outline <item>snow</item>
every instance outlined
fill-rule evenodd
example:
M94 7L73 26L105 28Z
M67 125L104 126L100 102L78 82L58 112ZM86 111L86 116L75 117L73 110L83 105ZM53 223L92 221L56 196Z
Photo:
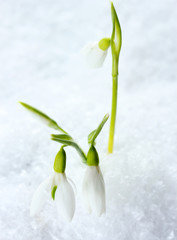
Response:
M18 100L26 102L44 111L76 138L81 146L87 151L87 136L98 124L106 113L110 112L111 100L111 56L109 52L103 68L90 70L84 64L80 51L87 42L96 41L103 37L108 37L111 32L110 6L109 1L97 0L63 1L7 0L0 2L0 133L0 240L67 240L71 239L124 240L177 240L177 123L177 73L176 62L177 58L176 29L177 4L175 0L154 0L144 1L136 0L115 2L123 32L123 44L120 59L118 114L115 142L115 151L113 155L107 155L107 144L109 124L107 123L97 141L97 148L100 155L101 168L105 178L107 210L106 215L99 218L87 215L82 204L81 190L85 169L74 149L67 149L67 175L76 183L77 193L76 197L77 202L75 215L71 223L66 223L57 215L55 205L52 201L48 202L40 214L35 219L29 216L30 201L35 190L42 181L51 175L54 158L61 145L50 140L50 134L55 132L31 117L17 102Z

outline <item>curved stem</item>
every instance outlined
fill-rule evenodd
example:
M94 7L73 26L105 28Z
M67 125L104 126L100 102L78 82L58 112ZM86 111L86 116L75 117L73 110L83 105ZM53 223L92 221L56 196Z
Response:
M80 156L83 160L84 163L88 162L87 161L87 156L86 155L80 146L76 143L75 144L75 148Z
M83 160L84 164L85 163L87 162L87 158L86 155L82 149L74 140L71 136L64 134L60 134L58 135L52 134L51 137L52 140L55 141L56 141L66 146L71 146L75 148Z

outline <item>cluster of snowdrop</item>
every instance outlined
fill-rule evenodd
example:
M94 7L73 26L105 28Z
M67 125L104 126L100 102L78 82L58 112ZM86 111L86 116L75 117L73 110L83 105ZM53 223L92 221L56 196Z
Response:
M97 151L95 147L96 143L95 140L101 131L104 125L109 118L109 114L106 114L101 122L97 128L88 135L88 140L89 148L87 156L82 149L72 137L64 130L55 121L45 114L39 110L23 102L20 102L21 105L31 113L40 119L44 123L51 128L57 130L63 134L52 134L51 139L62 144L60 149L55 158L53 168L54 171L53 174L40 184L33 196L30 209L30 215L35 217L43 207L47 199L52 198L56 204L56 207L59 214L61 216L66 220L71 221L74 215L75 209L75 196L72 185L72 181L68 178L65 172L66 164L66 153L65 148L68 146L74 147L79 154L83 162L86 166L86 171L85 176L83 182L83 199L88 212L89 213L93 213L98 216L101 216L105 211L105 186L104 181L99 165L99 157Z
M66 220L71 221L74 215L75 209L75 196L71 182L73 182L65 175L66 159L66 153L64 148L68 146L74 147L87 167L84 179L83 180L83 197L85 205L89 213L93 213L100 217L106 210L105 201L105 186L103 177L99 165L99 157L95 145L95 140L109 117L107 113L97 128L88 135L88 140L89 148L87 156L75 140L64 130L58 125L56 121L37 109L25 103L21 102L19 103L48 126L60 132L60 134L52 134L51 139L62 144L60 149L55 158L53 169L54 170L53 174L40 184L33 196L30 209L31 216L36 215L42 208L48 198L52 198L56 204L57 211ZM108 49L111 47L112 53L112 76L113 84L112 105L110 127L108 147L108 152L112 153L113 149L114 135L116 115L117 97L118 73L118 67L119 55L121 47L121 31L120 24L113 4L111 1L111 13L113 26L111 38L104 38L97 42L87 45L83 50L87 63L92 67L101 67L106 57Z
M71 180L67 177L65 173L66 159L66 153L63 146L62 146L55 159L53 168L54 170L53 174L40 184L33 196L30 209L30 215L33 216L37 214L43 207L47 199L51 198L55 201L58 214L62 216L66 221L71 221L74 215L75 209L75 197L73 189L71 184ZM105 186L104 181L99 165L99 159L98 154L94 146L91 146L88 152L87 157L87 167L83 183L83 196L84 202L88 212L90 213L92 212L98 216L101 216L105 211Z

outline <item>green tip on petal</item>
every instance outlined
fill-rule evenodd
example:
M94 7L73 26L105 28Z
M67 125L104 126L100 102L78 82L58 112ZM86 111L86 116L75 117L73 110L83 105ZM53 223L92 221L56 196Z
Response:
M57 186L55 185L52 190L51 192L51 196L54 201L55 199L55 193L57 189Z
M110 41L111 43L110 38L104 38L100 40L98 44L99 48L104 51L106 51L110 46Z
M62 148L64 147L63 145L57 154L55 158L54 165L53 167L55 172L59 173L63 173L65 172L66 164L66 153L64 149Z
M90 166L98 166L99 164L99 158L96 148L92 145L89 150L87 156L87 165Z

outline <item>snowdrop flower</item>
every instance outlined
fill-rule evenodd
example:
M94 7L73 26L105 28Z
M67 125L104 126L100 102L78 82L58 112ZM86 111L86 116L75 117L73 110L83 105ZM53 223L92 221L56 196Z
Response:
M98 154L94 146L91 146L88 153L87 158L87 168L84 179L83 184L83 196L85 204L86 207L89 213L93 212L95 215L100 216L104 213L105 213L105 186L103 177L99 165L98 167L99 161L99 159Z
M110 45L110 40L109 38L106 38L102 39L98 42L90 43L83 48L82 52L85 57L87 64L92 68L98 68L102 66L107 55L107 51Z
M74 214L75 208L75 197L73 189L67 178L65 174L66 156L66 155L64 150L62 146L60 150L56 156L54 164L54 171L53 175L48 178L43 182L41 183L35 192L32 199L30 210L30 215L33 216L37 214L43 207L47 199L51 196L55 201L57 210L59 215L61 215L65 220L70 221L72 220Z

